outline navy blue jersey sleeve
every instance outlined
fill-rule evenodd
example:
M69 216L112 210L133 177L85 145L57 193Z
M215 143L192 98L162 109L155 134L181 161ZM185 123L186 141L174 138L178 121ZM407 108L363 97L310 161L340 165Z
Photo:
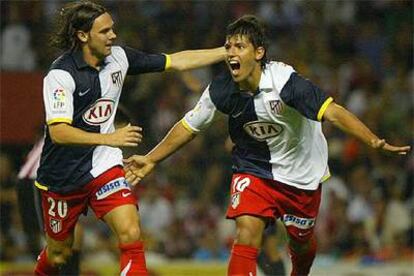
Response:
M154 72L161 72L165 70L167 66L167 56L163 54L150 54L128 47L122 47L125 51L128 60L129 66L127 74L131 75Z
M284 102L298 111L304 116L312 120L318 121L322 121L322 116L327 106L332 100L327 94L318 87L312 83L308 80L302 77L296 73L292 73L288 81L283 88L280 94L281 97Z

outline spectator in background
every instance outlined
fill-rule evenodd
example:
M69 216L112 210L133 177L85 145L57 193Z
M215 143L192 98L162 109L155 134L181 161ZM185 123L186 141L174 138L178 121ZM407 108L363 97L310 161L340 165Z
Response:
M200 235L197 239L196 244L197 242L197 248L194 253L192 257L196 260L201 261L211 261L216 260L223 261L227 260L229 255L227 250L224 244L220 243L220 241L217 237L217 233L212 228L210 231L206 231Z
M36 177L36 172L38 168L42 149L44 142L44 137L38 139L26 157L17 175L17 183L16 187L18 199L20 216L21 217L23 229L26 235L28 248L35 261L41 248L41 237L43 236L43 232L41 228L42 224L37 220L42 218L37 215L42 213L38 210L40 201L39 193L33 184Z
M16 211L17 205L17 200L15 188L15 180L14 172L15 174L13 163L9 156L6 153L0 152L0 185L1 189L0 196L0 208L1 212L0 229L1 248L0 253L0 259L3 261L11 261L15 258L18 253L16 246L15 236L13 234L13 227L16 225L13 222L13 218Z
M373 191L375 187L373 182L369 175L367 170L365 166L359 165L354 168L350 173L349 182L352 186L352 194L347 213L348 218L351 223L361 223L374 215L374 212L372 203Z
M161 241L165 237L167 228L171 225L173 217L172 211L173 213L172 207L170 203L166 198L161 195L158 186L156 185L156 181L153 181L152 185L147 186L146 188L140 196L140 215L143 231L148 232L148 235L154 236L155 240Z
M347 237L350 235L348 227L349 223L346 214L346 207L349 200L349 191L343 179L335 174L339 173L331 163L330 167L334 174L322 187L322 195L320 209L318 216L318 223L316 227L316 233L318 237L323 237L323 239L318 239L318 252L324 254L336 254L344 249ZM339 224L337 222L339 217L343 223Z
M23 24L21 18L20 19L17 5L11 5L10 10L10 20L3 30L1 37L1 50L0 67L2 70L17 71L33 71L36 67L36 55L31 43L31 31L27 26Z

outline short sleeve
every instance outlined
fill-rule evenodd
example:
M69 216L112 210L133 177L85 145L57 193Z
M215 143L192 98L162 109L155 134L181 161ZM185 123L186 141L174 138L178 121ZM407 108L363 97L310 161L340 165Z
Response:
M185 128L191 132L196 133L201 131L205 129L210 125L214 118L217 110L210 97L209 87L207 87L200 98L196 105L191 111L187 112L183 119L181 121Z
M164 71L168 69L169 63L169 56L164 54L150 54L128 47L123 47L129 64L129 66L127 74L132 75L145 73L156 72L160 72Z
M73 93L75 90L75 83L71 75L66 71L58 69L52 69L47 75L44 79L43 84L43 96L46 114L46 121L48 125L61 122L67 123L71 124L73 117Z
M293 73L290 77L288 81L284 86L280 94L281 97L284 102L298 111L304 116L312 120L318 121L322 121L323 114L328 104L334 100L318 87L312 83L308 80L302 77L296 73Z

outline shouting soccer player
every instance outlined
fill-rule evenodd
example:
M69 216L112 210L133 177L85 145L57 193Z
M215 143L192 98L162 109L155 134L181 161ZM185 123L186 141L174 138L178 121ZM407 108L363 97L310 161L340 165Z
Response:
M55 275L59 273L59 266L65 263L71 254L74 228L79 216L90 206L98 218L103 220L117 236L121 253L120 260L122 275L147 275L136 204L136 199L124 177L122 165L122 154L119 146L137 147L142 138L140 127L128 125L118 129L114 129L114 120L123 84L126 76L151 72L159 72L168 69L185 70L207 65L224 59L225 53L224 47L206 50L184 51L169 55L159 54L147 54L132 48L115 46L114 42L116 37L113 27L114 23L111 16L103 6L90 2L82 1L69 4L63 8L60 14L60 25L53 39L54 45L67 51L54 62L44 80L43 91L47 124L45 142L37 175L36 186L41 190L44 222L47 240L47 246L39 256L35 271L36 275Z
M317 249L314 234L314 228L321 197L321 185L329 176L327 143L322 132L321 121L326 120L348 133L358 138L371 147L404 155L410 150L409 146L399 147L391 145L371 132L361 121L313 84L299 75L292 67L280 62L269 62L266 58L266 45L263 27L254 16L244 16L228 26L225 45L227 56L228 71L215 78L206 89L194 109L188 112L183 119L174 126L160 143L145 156L132 156L126 160L126 179L135 185L146 175L153 170L154 166L194 138L196 134L205 129L213 121L217 111L228 115L230 137L235 145L232 152L233 170L234 174L230 186L230 200L226 217L235 220L237 229L228 269L228 275L256 275L256 260L261 242L263 232L269 221L280 218L285 225L289 238L289 248L292 264L292 275L308 275Z

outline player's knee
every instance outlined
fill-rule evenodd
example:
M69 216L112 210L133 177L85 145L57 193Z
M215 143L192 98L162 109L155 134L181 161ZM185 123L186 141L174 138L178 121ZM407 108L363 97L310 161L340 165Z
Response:
M236 218L236 225L237 231L235 243L249 246L257 248L261 248L262 235L267 221L263 218L259 218L251 216L241 216Z
M237 234L236 238L235 243L240 244L246 245L254 247L259 248L261 244L261 240L262 234L260 231L256 231L256 230L249 227L243 226L239 226L237 229Z
M56 247L48 246L47 251L48 262L53 266L59 266L63 265L67 262L70 257L72 253L72 251L71 247Z
M297 239L295 240L291 238L289 240L289 247L296 252L300 254L301 253L306 253L310 247L312 242L312 240L314 237L312 236L311 238L303 239Z
M124 244L125 243L131 243L137 241L139 241L141 238L141 233L139 228L138 225L133 225L135 226L128 227L124 227L124 228L119 230L117 234L118 234L118 238L120 243Z

